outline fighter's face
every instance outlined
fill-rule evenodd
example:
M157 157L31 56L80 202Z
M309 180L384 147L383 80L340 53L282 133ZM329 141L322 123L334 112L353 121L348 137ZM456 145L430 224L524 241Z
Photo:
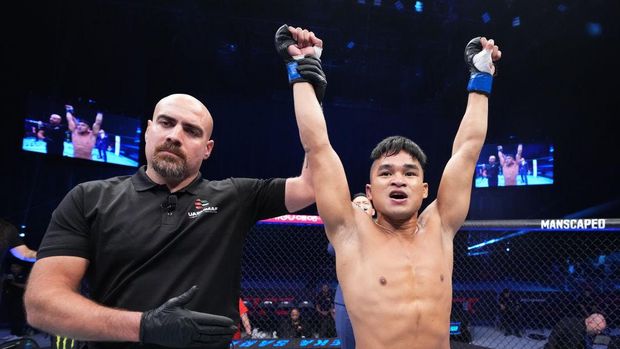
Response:
M361 209L366 213L371 216L375 215L374 214L374 210L372 204L368 198L364 196L358 196L352 200L353 205Z
M87 133L90 129L89 125L83 122L79 122L76 128L78 133Z
M490 164L494 164L496 160L496 157L494 156L490 156L489 158L489 162Z
M375 209L379 214L395 220L407 220L417 213L422 204L422 200L428 196L428 184L423 182L423 171L420 162L404 151L402 151L397 154L392 156L380 158L374 162L371 168L371 175L370 179L371 183L367 185L366 192L368 199L372 200Z

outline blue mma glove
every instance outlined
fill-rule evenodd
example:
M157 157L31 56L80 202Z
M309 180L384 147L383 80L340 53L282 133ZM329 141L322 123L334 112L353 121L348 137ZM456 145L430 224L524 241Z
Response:
M293 38L286 24L278 29L275 35L275 45L277 51L286 63L289 83L292 85L298 82L310 82L313 86L319 103L322 103L327 84L326 77L322 69L320 58L322 51L321 47L313 46L315 53L311 55L307 55L291 56L288 52L288 47L297 43Z
M465 60L470 72L470 79L467 88L468 92L478 92L486 95L490 95L492 88L493 77L491 68L493 64L492 59L492 50L483 50L480 37L473 38L475 39L470 40L465 49Z

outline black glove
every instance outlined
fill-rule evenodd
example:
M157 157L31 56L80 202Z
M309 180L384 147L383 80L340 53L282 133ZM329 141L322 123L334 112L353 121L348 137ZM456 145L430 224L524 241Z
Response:
M140 326L140 342L170 347L202 347L210 345L225 345L231 341L233 333L237 330L232 319L222 316L192 311L183 307L192 299L198 287L194 286L180 296L172 298L156 309L145 311L142 315Z
M322 103L327 84L326 77L322 69L320 58L321 49L315 46L315 50L318 49L316 55L309 55L292 57L288 52L288 47L296 44L286 24L283 24L277 31L275 35L275 43L276 49L287 65L288 78L291 85L298 82L310 82L313 86L319 103Z
M478 92L486 95L490 95L492 87L493 77L490 65L492 62L491 52L484 50L481 43L480 37L473 38L475 39L470 40L465 49L465 60L468 66L470 73L470 79L467 88L469 92Z

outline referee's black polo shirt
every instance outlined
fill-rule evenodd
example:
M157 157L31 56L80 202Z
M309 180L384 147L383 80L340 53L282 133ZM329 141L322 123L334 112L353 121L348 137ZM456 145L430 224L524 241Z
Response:
M50 224L38 251L38 258L57 256L77 256L90 260L87 277L91 298L107 306L139 311L155 308L170 298L179 295L194 285L199 285L198 292L187 307L193 310L228 316L238 321L238 302L243 239L257 220L281 215L287 212L284 201L285 179L262 180L239 178L231 178L220 181L201 180L201 175L184 189L171 194L166 186L156 184L149 179L143 166L136 174L80 184L70 191L53 213ZM96 347L126 348L133 345L129 343L97 343Z

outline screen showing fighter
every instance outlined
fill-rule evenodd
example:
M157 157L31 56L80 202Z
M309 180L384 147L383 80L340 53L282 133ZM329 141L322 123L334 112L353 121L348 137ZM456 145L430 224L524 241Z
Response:
M134 118L107 111L103 105L98 104L95 100L78 98L73 101L55 101L49 98L33 98L29 102L27 114L24 120L24 131L22 143L22 149L26 151L42 153L52 156L77 158L134 167L138 166L140 149L141 127L139 118Z
M554 183L554 145L547 143L509 143L501 144L497 144L485 144L482 150L477 164L475 186L476 188L489 187L543 185L549 185Z

